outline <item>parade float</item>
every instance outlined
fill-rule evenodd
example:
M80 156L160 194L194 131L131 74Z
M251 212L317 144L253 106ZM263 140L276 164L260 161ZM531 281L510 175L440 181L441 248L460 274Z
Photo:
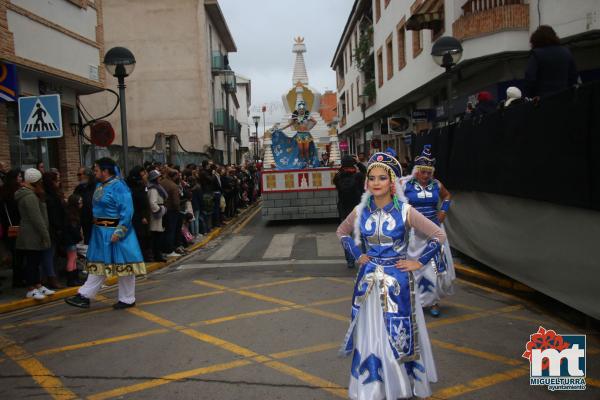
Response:
M309 85L303 54L307 51L303 38L297 37L293 47L293 52L296 56L292 81L293 87L281 97L287 114L285 120L264 133L264 156L262 178L262 216L267 220L311 219L318 218L334 218L338 217L337 206L337 194L333 181L339 167L340 155L335 125L327 124L320 114L320 93ZM329 149L329 160L326 166L321 166L321 155Z

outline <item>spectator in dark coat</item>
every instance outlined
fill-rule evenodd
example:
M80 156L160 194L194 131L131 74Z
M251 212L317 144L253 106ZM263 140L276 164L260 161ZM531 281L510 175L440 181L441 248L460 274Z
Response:
M147 192L147 181L148 173L140 166L136 166L131 169L127 179L127 183L131 191L134 211L132 222L145 262L150 259L150 231L149 226L151 219L151 215L150 204Z
M480 117L492 113L497 110L497 105L493 98L491 93L487 91L479 92L477 98L478 102L472 114L474 118L478 116Z
M550 26L542 25L530 36L531 51L525 74L526 85L526 95L531 98L547 96L553 93L561 91L576 84L578 76L574 59L570 51L565 47L560 45L560 41L554 30Z
M164 251L168 257L178 256L179 254L175 252L177 246L178 230L178 226L180 206L179 172L165 167L163 175L164 179L160 183L167 193L168 197L166 203L167 212L164 218L164 225L165 229L164 238Z
M364 167L358 160L349 155L343 155L341 162L341 167L335 176L334 181L338 194L338 211L340 220L344 220L360 202L364 189L365 176ZM351 253L345 252L348 268L354 268L354 258Z
M15 193L20 189L23 183L23 172L19 169L13 169L8 172L4 179L4 183L0 191L0 195L2 202L2 208L0 211L0 222L3 230L2 235L9 251L11 254L11 263L13 272L12 283L12 287L24 287L25 283L25 279L22 253L16 247L16 237L9 237L8 232L10 226L20 226L20 215L15 197Z
M43 252L42 265L42 277L47 283L47 287L51 289L59 289L63 287L57 279L54 263L57 249L62 245L63 235L65 227L66 217L66 202L61 190L61 185L60 174L56 172L47 172L43 174L43 182L45 194L45 199L49 224L48 226L51 240L51 247Z
M82 167L79 170L77 175L80 182L73 192L82 197L83 205L81 211L81 222L84 238L84 243L88 245L91 234L93 223L93 196L95 191L96 185L95 175L91 169Z

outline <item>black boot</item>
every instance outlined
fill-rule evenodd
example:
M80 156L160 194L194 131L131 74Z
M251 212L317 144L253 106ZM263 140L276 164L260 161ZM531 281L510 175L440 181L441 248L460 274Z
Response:
M113 309L117 310L124 309L132 307L136 307L135 306L136 303L134 302L130 304L119 301L117 303L113 304Z
M90 300L84 297L78 293L77 295L71 297L65 298L65 302L70 305L75 307L84 308L90 308Z

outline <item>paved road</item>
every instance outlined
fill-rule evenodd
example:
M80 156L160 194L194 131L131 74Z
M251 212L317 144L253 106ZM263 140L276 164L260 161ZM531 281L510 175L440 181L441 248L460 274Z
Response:
M48 398L63 399L79 398L96 399L345 399L350 360L336 356L346 329L354 271L347 269L334 234L335 222L306 222L267 224L257 214L248 224L220 237L188 260L138 281L138 308L117 312L109 308L115 297L114 289L107 289L88 311L71 308L60 302L0 317L0 399ZM479 399L600 399L600 351L590 345L587 358L588 390L578 393L552 393L541 387L529 387L527 360L520 358L526 342L539 325L565 333L583 333L513 297L463 281L458 281L455 295L443 304L443 316L438 319L427 318L440 380L434 387L434 398Z

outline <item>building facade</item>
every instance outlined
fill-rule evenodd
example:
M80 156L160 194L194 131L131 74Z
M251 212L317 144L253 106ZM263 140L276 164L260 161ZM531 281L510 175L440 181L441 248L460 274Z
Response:
M221 162L227 162L227 137L233 145L230 151L234 161L235 155L234 124L228 122L235 118L236 110L232 96L235 90L227 92L224 87L225 82L224 71L230 70L227 53L238 51L217 0L174 0L167 2L156 0L137 2L114 0L104 0L103 5L106 49L118 46L127 47L136 57L135 71L125 80L127 106L128 142L130 146L167 155L163 160L182 164L209 157ZM108 112L114 104L115 97L107 92L84 97L82 102L89 113L96 117ZM119 110L107 118L117 132L115 144L121 143ZM116 90L117 84L115 77L107 76L106 87Z
M356 0L331 63L337 77L338 110L340 139L349 143L349 152L357 152L394 147L403 161L408 154L408 149L403 137L408 132L419 132L447 120L447 76L442 68L435 63L431 55L432 44L441 36L454 36L462 42L463 54L452 75L452 92L450 105L455 116L464 112L467 102L474 99L476 93L483 90L490 91L496 100L504 100L506 87L521 84L528 57L530 35L541 24L553 26L562 41L572 50L582 80L599 78L600 56L598 34L600 27L600 4L593 0L577 0L572 2L512 0L490 1L464 0ZM388 125L388 117L405 118L408 124L392 135ZM420 119L411 118L418 112Z
M254 140L255 134L255 128L250 118L251 92L251 80L241 75L236 75L236 81L237 89L235 95L239 105L236 117L240 132L238 146L238 152L239 162L250 161L254 159L256 148Z
M0 0L0 73L0 89L5 95L0 97L0 161L8 162L13 167L28 168L36 165L38 161L44 162L46 169L55 168L60 169L64 188L68 191L77 184L76 170L80 165L80 141L77 132L77 100L79 96L100 91L105 85L105 71L101 64L104 53L103 0L57 0L50 2L30 0ZM41 140L20 140L17 97L42 95L44 94L60 94L63 134L61 138ZM14 78L16 85L5 81L10 73Z

